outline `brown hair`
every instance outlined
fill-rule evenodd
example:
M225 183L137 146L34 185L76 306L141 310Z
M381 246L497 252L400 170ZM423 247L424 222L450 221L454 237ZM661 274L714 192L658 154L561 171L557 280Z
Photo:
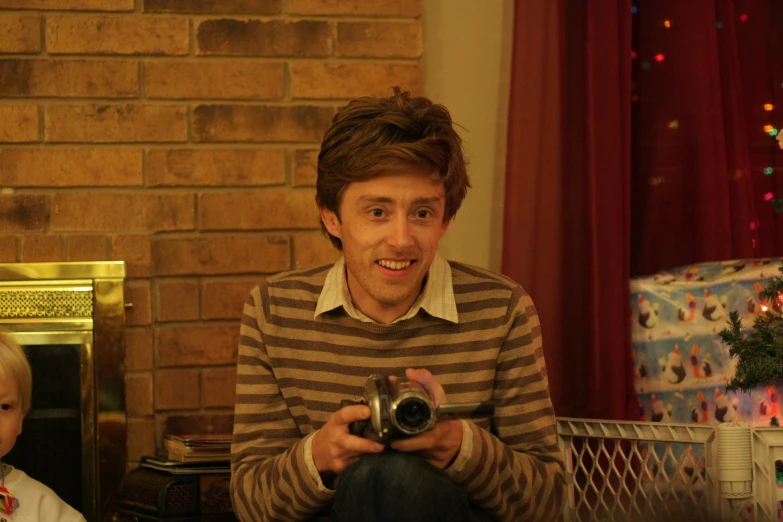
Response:
M408 170L437 173L445 186L445 204L444 223L453 218L465 197L470 186L460 137L455 130L448 109L423 97L412 97L409 92L403 92L395 86L393 95L386 98L361 98L354 100L337 112L323 140L318 159L318 168L316 201L319 207L333 211L339 220L339 207L343 191L351 183L387 173ZM341 241L327 232L322 222L322 228L337 249L342 250Z

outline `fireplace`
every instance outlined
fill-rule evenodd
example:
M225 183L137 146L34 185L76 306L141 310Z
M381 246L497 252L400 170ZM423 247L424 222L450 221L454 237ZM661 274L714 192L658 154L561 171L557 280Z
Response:
M31 364L33 376L32 404L24 422L23 433L5 460L51 488L62 498L83 514L88 522L110 521L115 509L119 482L124 475L127 457L124 381L124 292L125 263L115 262L37 263L16 263L0 264L0 328L6 329L24 347Z

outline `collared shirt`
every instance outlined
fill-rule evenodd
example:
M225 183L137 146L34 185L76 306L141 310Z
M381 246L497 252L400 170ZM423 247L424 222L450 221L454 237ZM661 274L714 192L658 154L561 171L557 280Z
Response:
M459 322L456 304L453 291L451 268L446 260L436 253L428 271L424 288L406 314L395 320L391 324L412 318L422 309L432 316L440 318L455 324ZM345 258L341 257L330 270L326 277L314 314L315 318L341 306L350 317L365 322L376 322L357 309L353 304L348 287L345 266Z

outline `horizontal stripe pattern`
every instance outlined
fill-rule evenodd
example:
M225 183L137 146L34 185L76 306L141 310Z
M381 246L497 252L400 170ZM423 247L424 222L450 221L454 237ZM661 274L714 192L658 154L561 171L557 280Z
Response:
M555 421L547 385L538 317L530 297L509 279L475 267L450 262L459 325L433 317L422 310L413 317L392 325L365 323L347 316L342 309L312 317L330 266L273 276L251 291L242 315L237 370L237 394L232 451L232 498L237 516L244 521L302 521L322 513L334 493L319 487L306 468L304 443L340 406L340 401L360 396L367 376L377 372L400 376L408 366L428 368L443 386L452 402L495 401L496 413L492 420L469 421L470 431L463 435L473 438L473 452L453 480L467 491L471 500L499 521L555 519L564 500L563 464L556 437Z

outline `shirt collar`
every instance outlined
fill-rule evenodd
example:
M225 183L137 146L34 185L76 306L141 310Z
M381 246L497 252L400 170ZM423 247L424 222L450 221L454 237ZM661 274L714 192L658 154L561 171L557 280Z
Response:
M414 317L422 308L429 314L453 323L459 322L456 304L453 291L451 269L448 262L436 253L428 271L425 285L423 290L406 314L396 320L392 324ZM365 322L376 322L355 308L351 300L346 277L344 255L333 266L327 274L315 311L314 318L341 306L350 317Z

